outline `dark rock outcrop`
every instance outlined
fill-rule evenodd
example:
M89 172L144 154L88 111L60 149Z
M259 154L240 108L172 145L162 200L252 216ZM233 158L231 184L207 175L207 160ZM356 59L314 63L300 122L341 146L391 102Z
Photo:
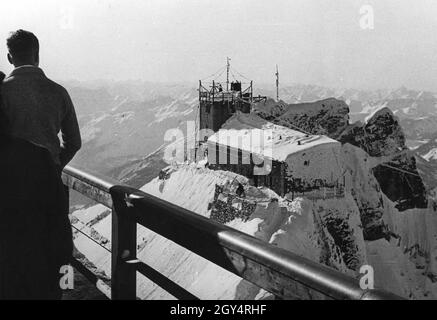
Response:
M327 230L333 239L335 244L341 249L341 255L343 260L348 268L352 270L358 270L360 262L358 258L358 248L355 242L355 239L353 235L353 231L350 226L347 220L342 217L338 210L332 209L334 210L328 210L323 217L323 222L327 229Z
M393 161L387 163L388 166L380 165L374 168L373 171L375 177L378 181L384 194L392 201L396 203L396 208L400 211L404 211L413 208L427 208L428 204L426 194L426 190L423 181L418 172L416 164L416 160L414 156L405 156L396 157ZM392 169L394 168L398 168L402 171Z
M224 192L223 186L216 185L214 197L214 201L209 204L209 208L211 209L211 219L220 223L225 224L239 218L246 222L247 222L254 211L256 207L256 203L251 202L243 200L235 193L231 194ZM235 206L233 205L234 201L236 201L241 205ZM220 199L220 194L224 198Z
M363 228L363 236L365 240L372 241L383 239L390 240L392 234L388 226L385 222L383 218L383 202L380 197L378 204L366 202L361 199L356 199L356 201L360 211L360 217Z
M370 156L375 157L387 156L395 154L402 150L406 150L406 140L401 127L397 119L391 111L387 108L382 108L371 116L365 124L357 123L347 127L338 138L339 141L343 143L349 143L365 150Z
M387 162L377 166L373 170L374 175L381 187L383 193L392 201L396 203L396 208L401 211L413 208L427 208L426 189L417 169L415 157L407 153L399 153L408 150L404 134L398 120L389 108L382 108L373 114L365 124L356 124L349 126L337 139L343 143L349 143L358 147L366 151L372 157L394 157Z

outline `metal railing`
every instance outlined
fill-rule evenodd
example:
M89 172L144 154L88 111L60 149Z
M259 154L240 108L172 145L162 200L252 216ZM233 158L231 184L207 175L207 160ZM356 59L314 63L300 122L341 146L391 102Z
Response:
M296 298L295 293L296 286L302 286L334 299L374 300L387 299L400 299L400 297L390 293L378 290L361 290L357 280L330 268L307 259L194 213L171 203L106 178L103 179L71 167L66 167L63 172L63 181L66 186L112 209L112 231L111 252L112 270L110 289L76 260L74 264L78 270L91 280L100 290L113 299L136 299L136 272L139 272L178 299L198 299L194 295L154 269L136 258L137 223L174 242L194 253L250 282L282 299Z

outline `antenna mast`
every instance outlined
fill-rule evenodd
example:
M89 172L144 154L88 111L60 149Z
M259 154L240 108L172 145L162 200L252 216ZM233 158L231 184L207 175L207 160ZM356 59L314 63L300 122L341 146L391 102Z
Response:
M227 82L226 80L227 88L226 86L227 90L228 92L229 90L229 80L230 64L230 60L231 60L228 56L227 59Z
M276 65L276 90L277 100L279 103L279 76L278 65Z

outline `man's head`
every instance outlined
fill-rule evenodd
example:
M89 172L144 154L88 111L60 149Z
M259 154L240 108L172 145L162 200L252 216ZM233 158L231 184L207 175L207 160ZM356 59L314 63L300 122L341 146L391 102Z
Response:
M24 65L30 65L39 66L39 42L37 38L33 33L21 29L11 33L7 40L8 54L8 61L16 67Z

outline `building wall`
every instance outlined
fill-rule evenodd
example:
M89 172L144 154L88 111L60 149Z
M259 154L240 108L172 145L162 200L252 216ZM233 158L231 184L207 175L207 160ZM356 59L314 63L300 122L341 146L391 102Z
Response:
M200 102L200 129L210 129L217 132L225 121L229 119L232 114L231 106L228 106L228 102L219 102Z
M291 193L295 194L313 192L318 190L324 194L332 192L328 189L339 190L343 190L344 184L343 169L339 160L339 154L341 145L336 143L322 145L300 152L289 155L285 162L273 160L271 171L268 175L254 175L255 162L252 155L241 150L235 150L228 146L221 145L214 142L208 141L208 162L211 169L231 171L251 179L255 186L266 186L282 196Z
M208 164L210 169L230 171L241 175L251 179L255 186L266 186L282 196L285 195L285 162L272 161L272 164L270 173L266 175L258 175L254 174L257 161L254 160L252 155L239 149L235 150L228 146L224 146L210 141L208 143Z
M200 129L210 129L216 132L220 129L223 124L234 114L237 109L245 113L250 113L250 104L236 101L215 101L214 103L206 101L200 101Z
M341 143L331 143L329 144L325 144L293 154L289 155L286 160L286 179L291 187L297 187L300 185L304 188L311 188L317 186L333 186L339 182L343 183L343 179L342 175L344 171L340 161L340 157Z

